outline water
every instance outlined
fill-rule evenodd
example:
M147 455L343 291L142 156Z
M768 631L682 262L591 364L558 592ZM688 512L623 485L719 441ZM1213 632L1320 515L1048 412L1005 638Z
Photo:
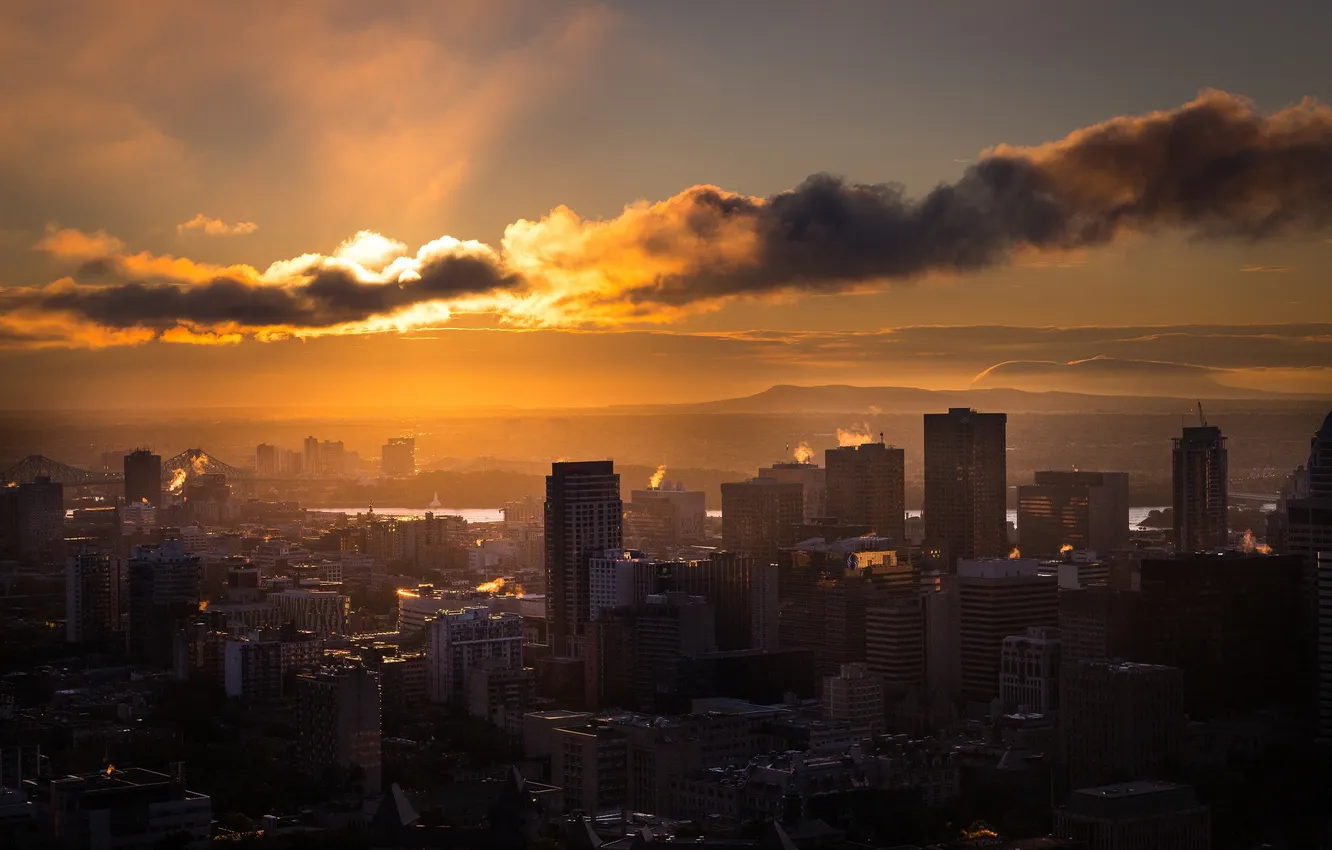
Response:
M392 517L422 517L429 512L437 516L448 515L462 517L470 523L495 523L504 521L503 510L498 508L488 509L470 508L466 509L445 507L435 508L403 508L375 506L374 511L377 516ZM358 513L365 514L368 509L367 505L353 508L341 507L321 507L308 509L313 511L354 515Z

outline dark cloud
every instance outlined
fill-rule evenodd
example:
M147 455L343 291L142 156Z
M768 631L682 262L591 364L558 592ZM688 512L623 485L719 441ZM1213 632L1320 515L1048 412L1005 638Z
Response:
M920 199L910 199L896 184L851 184L828 174L812 176L795 189L758 202L699 191L682 196L694 207L683 218L699 239L709 239L722 223L750 218L759 246L752 265L708 265L630 292L630 299L678 304L700 299L789 288L837 289L862 281L909 278L933 271L971 272L999 264L1019 249L1073 249L1101 245L1121 232L1180 229L1201 237L1259 239L1285 234L1317 232L1332 225L1332 109L1304 104L1264 117L1247 100L1219 92L1209 92L1177 110L1133 118L1119 118L1077 132L1060 141L1029 150L1000 149L966 169L957 183L941 185Z

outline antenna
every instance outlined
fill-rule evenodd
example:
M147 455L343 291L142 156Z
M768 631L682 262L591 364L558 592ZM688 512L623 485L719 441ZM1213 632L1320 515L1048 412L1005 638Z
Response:
M1200 424L1203 427L1207 427L1207 423L1204 415L1203 408L1200 399L1197 402L1198 415Z

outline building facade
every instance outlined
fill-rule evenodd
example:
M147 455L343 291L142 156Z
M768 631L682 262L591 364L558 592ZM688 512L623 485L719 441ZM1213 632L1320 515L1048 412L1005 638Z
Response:
M1174 529L1174 544L1176 552L1192 552L1224 548L1227 544L1228 530L1228 466L1226 442L1219 428L1213 426L1185 427L1180 438L1173 438L1172 475Z
M1029 627L1058 627L1058 590L1056 577L1041 573L1038 560L1023 558L960 560L957 566L956 585L958 597L960 684L963 696L972 700L987 701L999 695L1001 658L1005 638L1015 634L1024 634Z
M870 526L877 536L891 538L897 546L905 545L905 471L904 450L881 442L871 442L858 445L830 448L825 451L827 515L842 521Z
M1010 549L1007 538L1006 414L977 412L966 408L952 408L945 414L925 414L924 421L924 513L926 542L939 548L950 572L958 560L1005 556Z
M558 656L583 657L582 645L590 615L589 558L595 553L622 548L623 505L620 496L620 481L611 461L556 462L546 480L545 527L545 554L547 619L551 652Z
M1028 556L1057 556L1067 547L1104 553L1128 549L1129 543L1129 489L1127 473L1078 471L1036 471L1034 484L1018 486L1018 528L1021 551Z

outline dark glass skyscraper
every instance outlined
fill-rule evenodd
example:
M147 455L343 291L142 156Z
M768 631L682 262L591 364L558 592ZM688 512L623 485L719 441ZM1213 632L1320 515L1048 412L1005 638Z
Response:
M1182 437L1173 439L1173 492L1174 544L1177 552L1190 552L1224 548L1227 543L1227 452L1224 438L1219 428L1212 426L1184 427Z
M593 554L622 547L623 506L620 496L620 482L612 461L555 462L546 481L545 521L545 559L547 586L547 615L551 652L557 656L582 656L584 635L589 618L589 559Z
M1001 557L1008 553L1006 514L1006 414L977 412L966 408L952 408L945 414L925 414L924 422L924 519L927 544L940 546L950 571L954 570L959 558Z
M825 453L825 477L827 514L844 522L871 526L878 536L889 537L899 546L905 544L905 509L904 450L879 442L827 449Z
M137 449L124 457L124 475L125 497L127 503L146 502L154 506L160 506L162 490L162 458L146 449Z

